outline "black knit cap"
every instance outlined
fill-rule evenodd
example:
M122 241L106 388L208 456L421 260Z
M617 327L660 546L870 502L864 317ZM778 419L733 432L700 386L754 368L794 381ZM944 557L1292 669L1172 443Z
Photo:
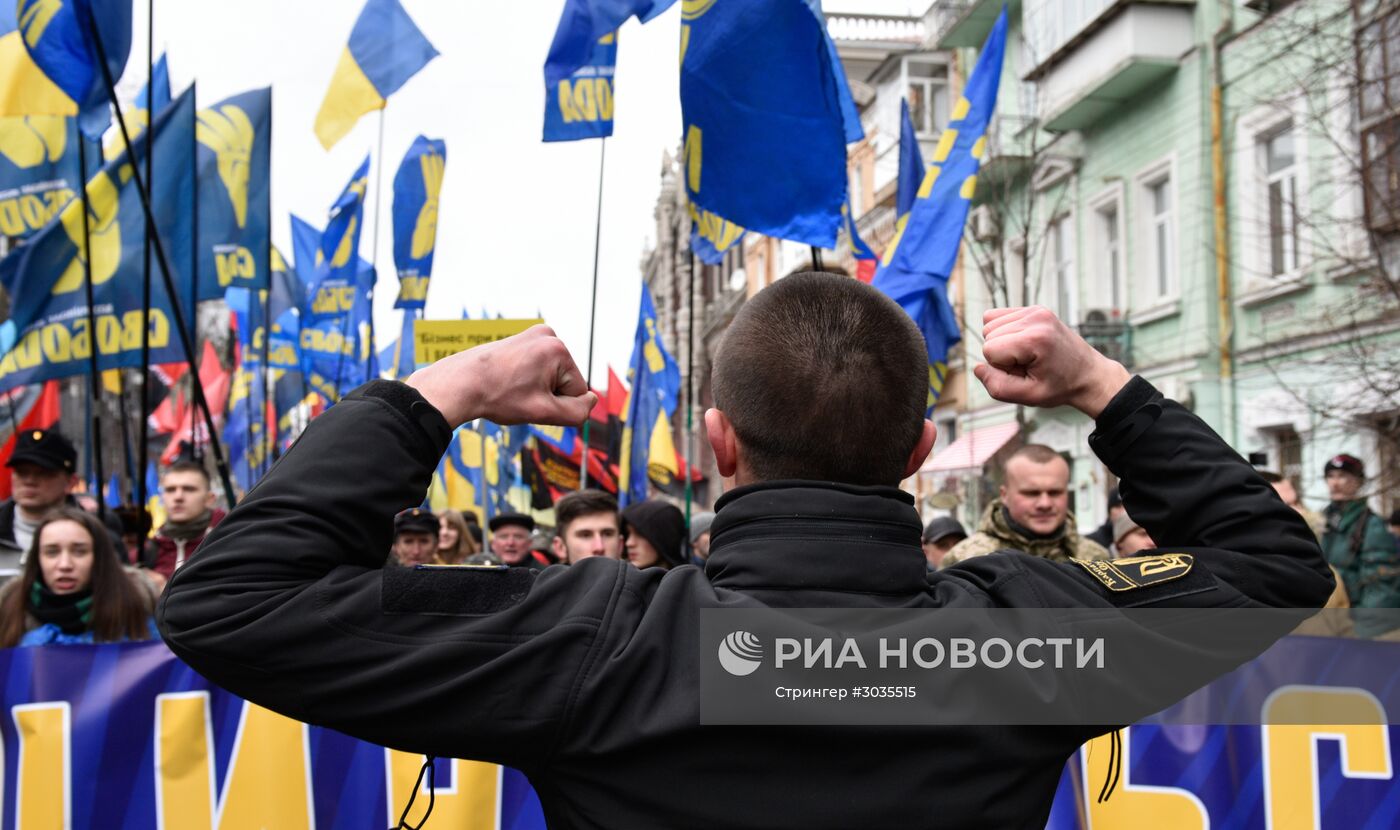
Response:
M662 559L672 566L684 564L684 545L686 537L686 528L684 514L669 502L659 499L651 499L624 507L620 514L623 533L637 533L654 547Z

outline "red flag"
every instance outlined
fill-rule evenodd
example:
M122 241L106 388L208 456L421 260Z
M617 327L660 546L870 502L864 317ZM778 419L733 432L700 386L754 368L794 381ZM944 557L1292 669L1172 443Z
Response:
M24 387L10 391L10 405L25 413L17 422L18 431L49 429L59 421L61 397L57 380L49 380L36 392L36 386ZM0 448L0 468L7 464L14 449L16 435L11 433ZM11 477L4 473L0 478L0 499L9 499L12 493ZM32 400L14 400L32 395Z
M201 359L199 375L212 418L218 419L223 416L227 400L232 373L224 369L211 342L207 341ZM168 465L178 457L182 444L208 444L209 438L202 414L192 402L183 411L179 425L173 432L167 447L161 456L161 463Z

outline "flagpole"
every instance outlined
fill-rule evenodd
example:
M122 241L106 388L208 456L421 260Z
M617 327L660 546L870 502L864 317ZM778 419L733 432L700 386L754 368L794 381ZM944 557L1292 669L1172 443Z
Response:
M141 173L133 166L132 175L147 225L151 230L150 236L164 285L170 299L177 332L187 359L193 366L193 344L178 297L163 243L156 227L149 194L144 185ZM220 476L230 508L234 506L236 499L229 471L215 430L212 416L198 372L193 371L193 390L196 404L202 412ZM107 93L117 119L124 145L129 156L133 154L131 138L115 92L114 82L99 32L94 18L89 17L89 33L93 40ZM149 142L154 140L154 124L147 138ZM80 154L80 166L86 162ZM85 210L84 225L86 230L87 222ZM86 197L86 186L82 191ZM88 284L91 291L91 279Z
M592 389L591 376L593 366L594 344L598 280L604 178L606 151L606 135L600 138L600 156L597 205L595 220L595 237L589 327L589 343L587 365L585 370L587 391ZM582 431L579 490L587 489L588 481L589 438L591 417L591 411L585 418Z
M688 271L688 300L686 396L686 447L688 456L685 460L685 468L682 472L685 477L684 497L685 501L685 518L688 541L692 515L692 481L691 470L694 462L692 442L693 430L693 381L694 361L693 356L694 342L695 274L695 262L692 254Z
M142 327L141 343L139 413L140 413L139 442L137 449L139 475L134 476L133 483L136 490L136 503L141 510L145 512L147 498L145 469L148 461L149 427L149 400L148 387L150 375L149 366L149 324ZM153 129L155 117L154 102L153 23L154 0L148 0L148 82L147 86L148 130ZM143 226L144 250L142 296L143 320L149 320L151 303L151 253L149 235L149 226ZM146 182L152 181L151 159L153 154L149 148L146 157Z
M823 267L821 251L817 246L813 245L810 248L813 270L816 271L824 271Z
M271 299L273 290L272 277L273 245L269 228L266 253L266 262L267 284L263 307L262 381L263 401L262 409L259 414L266 429L267 404L270 399L269 387L271 383L269 359L269 348L272 323L270 316ZM274 417L270 428L266 430L263 447L262 472L266 472L276 446L277 419L274 406ZM272 134L272 106L269 100L268 115L268 126L269 144ZM268 216L271 217L271 188L269 185L268 202ZM269 168L271 163L269 146Z
M375 165L375 179L374 231L371 260L372 270L372 282L366 299L369 305L369 329L368 333L369 347L366 358L366 381L371 380L371 368L376 355L374 310L373 299L377 282L377 259L380 231L380 219L382 200L382 174L385 160L384 151L384 133L386 104L380 109L378 125L377 159Z
M190 271L190 311L189 324L193 345L189 374L201 384L202 355L198 324L198 302L200 253L198 171L198 142L193 132L190 138L192 144L191 161L191 180L194 191L191 213L191 235L192 239ZM202 462L203 452L197 431L192 428L191 435L194 460ZM192 93L195 97L195 106L197 111L197 85L191 84ZM179 304L178 296L171 294L172 307ZM211 425L209 438L213 441L213 430ZM148 189L152 180L146 179ZM154 144L154 135L148 144ZM155 229L153 220L149 228Z
M382 169L384 160L383 142L386 105L379 110L377 156L373 162L375 171L374 206L374 223L371 255L372 279L377 283L377 255L380 219L380 190L382 182ZM352 308L346 312L342 330L342 339L337 362L336 376L334 380L337 401L341 396L341 378L344 360L345 345L348 341L353 313L353 301ZM370 347L365 366L367 381L374 354L373 332L374 326L373 292L374 286L372 282L366 297L368 305L369 328L368 337ZM355 282L358 291L358 268L356 263Z
M99 515L105 517L106 507L103 495L104 481L100 414L98 405L101 401L98 354L100 340L96 323L95 304L92 269L92 252L90 238L90 198L85 180L81 189L83 245L82 254L85 271L85 287L89 341L89 404L91 424L91 449L92 466L90 471L95 475L95 486ZM86 169L86 143L79 141L79 156L80 166Z

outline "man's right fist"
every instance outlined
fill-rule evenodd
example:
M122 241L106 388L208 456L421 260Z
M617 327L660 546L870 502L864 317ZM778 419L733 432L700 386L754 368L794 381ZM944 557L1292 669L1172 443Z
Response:
M1102 355L1045 307L992 308L984 314L983 353L986 362L975 367L973 371L992 397L1005 402L1041 407L1070 405L1095 418L1131 377L1122 365Z
M518 335L449 356L413 373L406 382L439 410L451 428L480 417L504 425L531 423L573 426L583 424L596 402L596 395L589 391L585 380L565 346L548 326L536 325Z

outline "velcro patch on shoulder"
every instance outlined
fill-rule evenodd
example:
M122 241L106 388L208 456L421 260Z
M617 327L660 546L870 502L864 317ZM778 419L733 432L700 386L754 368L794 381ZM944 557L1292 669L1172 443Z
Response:
M1093 561L1076 559L1071 561L1083 567L1109 590L1117 592L1143 588L1178 579L1185 576L1191 571L1194 561L1190 554L1180 553L1171 553L1153 556L1130 557L1113 560Z
M508 609L524 599L533 584L536 572L526 568L511 568L503 566L422 566L415 568L388 566L382 570L381 609L386 614L418 614L464 616L492 614Z

